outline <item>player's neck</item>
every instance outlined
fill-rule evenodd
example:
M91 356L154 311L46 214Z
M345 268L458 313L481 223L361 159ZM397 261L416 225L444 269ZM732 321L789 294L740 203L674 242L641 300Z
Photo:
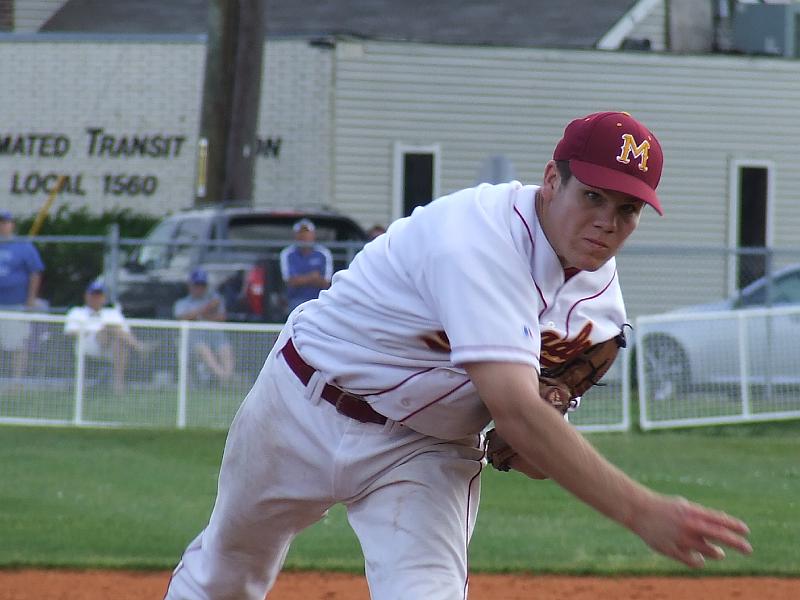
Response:
M555 253L562 267L565 271L565 278L566 276L566 270L572 268L566 262L563 256L559 255L548 232L549 228L547 217L544 213L543 206L543 199L539 188L535 193L534 205L536 216L541 228L551 247Z
M569 265L563 256L559 255L548 233L548 227L546 215L544 215L543 206L543 199L541 194L541 190L537 190L535 194L535 209L538 221L548 241L556 254L564 273L565 282L567 281L577 274L580 270L579 268Z

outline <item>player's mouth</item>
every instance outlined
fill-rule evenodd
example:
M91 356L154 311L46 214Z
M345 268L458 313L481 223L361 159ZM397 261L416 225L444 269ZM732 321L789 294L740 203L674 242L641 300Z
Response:
M602 250L606 250L610 247L607 244L599 240L591 238L583 238L593 248Z

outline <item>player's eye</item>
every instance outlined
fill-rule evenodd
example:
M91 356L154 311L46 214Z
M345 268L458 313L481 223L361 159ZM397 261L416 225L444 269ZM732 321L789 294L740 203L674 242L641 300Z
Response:
M625 203L620 206L619 209L622 214L626 216L635 216L639 214L642 209L642 203Z
M585 197L592 202L596 203L603 200L603 196L599 193L588 189L585 193Z

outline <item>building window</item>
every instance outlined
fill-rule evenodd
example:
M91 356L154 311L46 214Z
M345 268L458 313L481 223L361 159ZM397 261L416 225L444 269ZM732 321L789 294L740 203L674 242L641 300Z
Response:
M439 165L440 149L438 145L418 146L396 143L394 153L392 220L410 215L414 208L418 206L424 206L439 195Z
M735 161L731 170L731 194L732 204L731 209L730 246L736 251L732 261L730 281L735 289L740 289L767 273L768 267L766 249L772 245L771 202L773 169L770 164L757 162Z

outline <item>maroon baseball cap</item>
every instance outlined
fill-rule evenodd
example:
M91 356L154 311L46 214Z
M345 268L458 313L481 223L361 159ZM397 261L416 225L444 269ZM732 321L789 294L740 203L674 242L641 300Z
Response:
M553 159L558 160L568 160L573 175L584 185L621 192L640 199L650 205L662 216L663 211L655 190L661 178L663 159L662 149L656 137L641 123L625 112L599 112L574 120L566 127L563 137L555 148Z

